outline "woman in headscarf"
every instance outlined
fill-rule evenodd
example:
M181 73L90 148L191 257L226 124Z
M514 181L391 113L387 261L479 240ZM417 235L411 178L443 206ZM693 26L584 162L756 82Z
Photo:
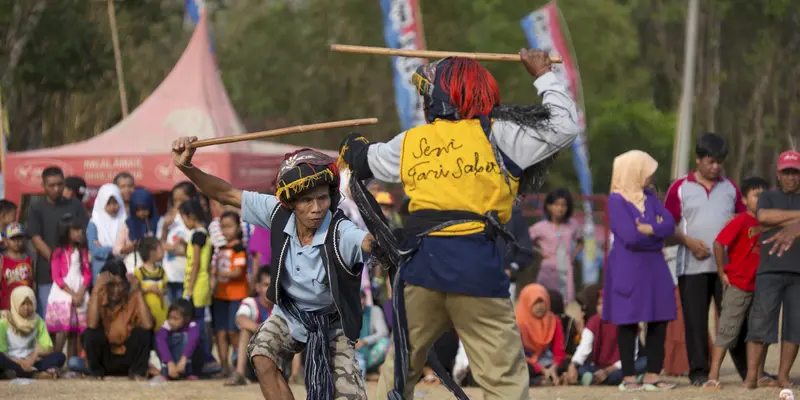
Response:
M523 288L515 308L516 319L519 327L526 359L531 380L531 384L561 384L559 376L564 373L569 362L567 355L564 350L564 335L562 322L551 310L551 300L548 291L541 284L530 284Z
M107 260L113 256L113 247L121 228L125 225L125 221L127 214L124 208L124 203L119 188L113 184L104 184L99 190L92 209L91 218L86 231L87 239L92 261L92 281L94 281Z
M656 391L675 387L659 379L664 357L664 343L667 323L676 318L674 284L662 252L664 240L673 234L675 227L673 218L649 187L659 163L648 154L639 150L631 150L616 157L613 165L611 190L607 205L611 231L614 235L614 242L608 257L608 264L604 284L604 305L602 319L618 326L618 342L624 380L618 387L623 391ZM647 368L643 384L638 384L634 361L639 322L647 322L646 344Z
M154 237L156 232L158 222L160 218L154 197L150 191L142 188L138 188L131 194L127 218L124 225L121 228L113 247L113 253L118 256L124 256L126 266L129 272L142 263L141 257L137 250L138 243L145 237Z
M0 320L0 371L13 371L18 378L52 379L57 377L56 370L64 364L66 358L64 354L59 352L53 352L53 343L47 331L44 320L35 313L36 299L32 288L25 286L19 286L12 291L10 298L10 309L2 312Z

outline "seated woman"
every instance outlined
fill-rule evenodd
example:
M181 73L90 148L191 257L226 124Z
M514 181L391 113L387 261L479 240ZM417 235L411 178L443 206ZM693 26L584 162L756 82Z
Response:
M596 304L596 313L590 317L582 333L580 344L572 359L572 363L569 368L571 372L575 371L576 375L580 377L580 384L587 386L592 384L619 385L623 379L617 336L617 326L610 322L601 320L603 304L603 290L597 292L597 298L591 302ZM646 357L637 358L635 364L636 374L643 374L646 368ZM635 352L638 357L638 341Z
M561 383L560 375L566 372L569 360L564 350L564 334L561 320L550 310L550 297L545 287L539 284L529 284L522 289L515 311L532 385L557 385Z
M89 303L87 318L88 329L84 332L85 351L90 376L101 378L107 375L115 375L128 376L135 379L145 378L148 370L148 359L152 341L153 319L143 297L138 278L133 275L126 276L126 266L122 260L114 258L108 261L98 275Z
M551 311L560 319L562 326L565 340L563 348L568 357L572 357L578 347L581 340L580 332L583 324L580 324L573 318L566 313L562 296L560 292L553 290L547 290L551 300Z
M361 301L363 310L362 319L362 325L360 337L355 346L356 352L356 357L364 377L369 372L375 372L377 368L383 363L387 354L391 341L385 317L381 307L367 305L364 289L361 290Z
M57 378L57 370L65 363L65 354L53 351L53 343L48 333L44 322L35 312L36 299L33 290L27 286L18 286L10 294L10 309L2 312L0 320L0 371L5 375L11 371L19 378L52 379Z

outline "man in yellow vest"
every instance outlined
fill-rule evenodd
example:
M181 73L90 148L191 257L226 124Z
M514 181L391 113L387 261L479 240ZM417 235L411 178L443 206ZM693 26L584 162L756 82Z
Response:
M361 135L351 134L342 145L340 159L350 166L358 179L376 178L388 182L401 182L410 201L403 242L405 257L395 291L395 346L399 350L396 357L389 356L383 367L376 399L411 399L432 345L452 323L469 356L473 375L483 391L485 399L528 399L529 375L509 293L509 280L504 270L503 253L494 242L498 235L506 235L501 226L511 218L512 206L518 193L538 189L555 154L573 141L579 132L576 107L565 87L551 71L549 56L546 52L522 49L519 56L526 69L534 78L533 84L542 99L542 105L501 105L498 85L490 73L474 60L456 57L444 59L421 67L414 75L414 81L423 100L428 124L410 129L386 143L371 143ZM465 397L459 388L449 387L461 398Z

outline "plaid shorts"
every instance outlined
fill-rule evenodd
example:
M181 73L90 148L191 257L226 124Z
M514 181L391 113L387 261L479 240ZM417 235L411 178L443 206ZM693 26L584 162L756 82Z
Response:
M294 355L304 350L305 344L298 341L291 336L288 325L285 320L276 314L272 314L267 320L262 323L258 330L253 336L248 346L248 356L251 362L255 356L264 356L272 360L283 374L287 380L291 372L291 363ZM339 327L334 333L329 345L333 367L334 399L352 400L367 399L363 377L356 359L354 346Z

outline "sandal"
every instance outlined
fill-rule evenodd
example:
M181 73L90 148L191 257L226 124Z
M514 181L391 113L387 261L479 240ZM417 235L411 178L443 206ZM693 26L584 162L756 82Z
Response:
M779 385L778 384L777 380L772 378L768 376L762 376L757 382L757 387L776 387Z
M670 390L675 388L677 385L659 380L651 383L644 383L643 386L644 390L650 392L655 391Z
M45 371L34 373L33 375L33 379L40 380L54 380L58 378L57 374L54 373L49 371Z
M722 389L721 383L717 380L713 379L710 379L704 383L702 387L703 389L708 390L717 391Z
M247 379L243 376L235 373L231 378L224 383L224 386L245 386L249 383Z
M641 391L643 390L643 386L636 382L623 382L618 385L618 389L623 392L636 392Z

